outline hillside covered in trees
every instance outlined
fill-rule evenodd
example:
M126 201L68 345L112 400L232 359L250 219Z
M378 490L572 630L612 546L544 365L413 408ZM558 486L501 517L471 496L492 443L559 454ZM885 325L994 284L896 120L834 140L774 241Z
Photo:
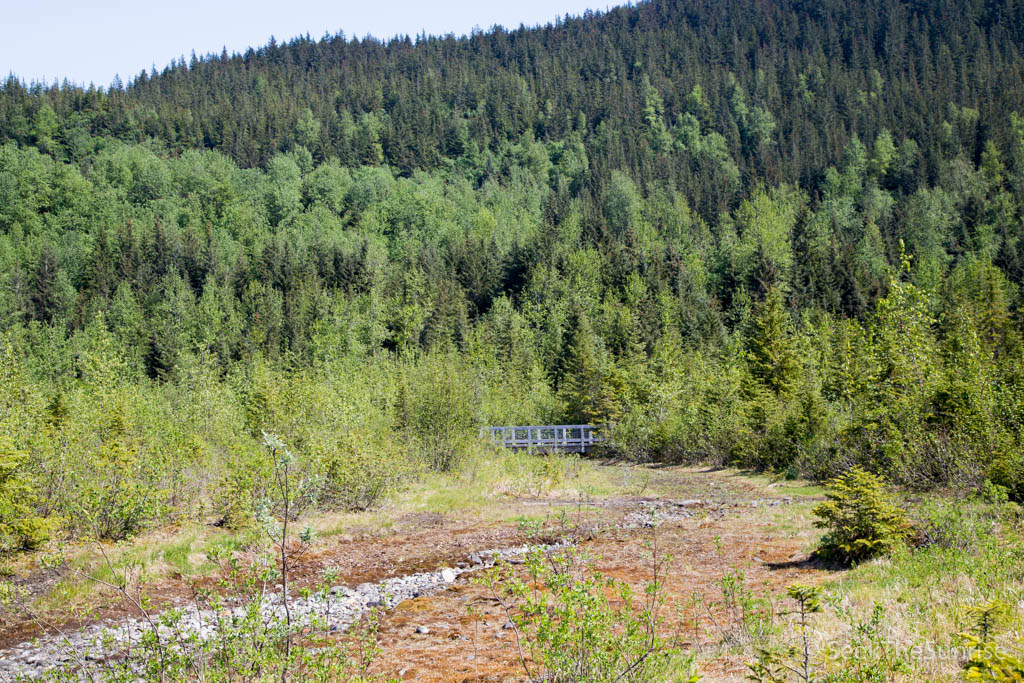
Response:
M106 89L24 84L12 75L0 91L0 511L0 540L7 548L32 545L48 533L93 533L117 539L164 520L213 515L231 524L250 515L271 477L259 444L263 431L277 434L294 449L323 506L363 508L423 469L455 469L484 424L562 422L607 424L622 454L642 461L715 462L825 478L856 463L912 487L999 485L1024 498L1024 330L1019 289L1024 275L1024 2L655 0L539 27L479 32L469 36L350 40L342 34L181 61Z

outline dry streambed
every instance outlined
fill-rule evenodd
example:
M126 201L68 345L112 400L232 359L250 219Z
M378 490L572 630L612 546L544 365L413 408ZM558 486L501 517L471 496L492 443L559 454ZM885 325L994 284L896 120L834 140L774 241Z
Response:
M56 669L92 667L126 652L146 632L155 628L170 645L190 638L209 639L217 633L218 620L240 615L246 607L229 606L220 613L191 606L182 607L174 629L164 626L154 626L147 618L124 618L60 633L49 633L0 651L0 679L37 678ZM405 601L438 593L452 585L460 575L491 567L500 560L516 562L534 547L549 549L570 545L567 539L553 545L525 545L469 552L455 565L352 585L337 585L328 590L306 595L292 595L289 600L291 619L298 627L314 623L333 632L341 632L375 606L390 609ZM722 518L730 508L773 507L790 501L786 498L764 499L728 504L690 499L681 501L630 498L596 501L587 507L601 508L605 523L588 525L592 531L613 528L627 532L663 523L679 522L697 515ZM267 620L285 617L279 593L267 593L260 608ZM544 501L557 507L561 501ZM613 517L606 514L612 510L616 512Z
M298 628L315 623L332 631L342 631L369 610L376 607L391 608L406 600L438 592L455 582L459 575L491 567L498 561L516 561L534 548L552 550L569 545L564 542L554 545L524 546L471 552L463 565L387 579L379 583L365 583L352 587L338 585L325 592L304 597L291 597L289 603L292 621ZM22 677L37 678L56 668L87 665L124 653L146 632L155 628L146 618L124 620L114 624L94 624L69 633L44 636L0 652L0 680ZM154 626L169 645L194 635L205 640L216 636L219 620L243 615L245 607L237 606L220 613L193 607L183 608L174 629L161 625ZM279 593L267 593L260 608L267 620L284 618L285 612Z

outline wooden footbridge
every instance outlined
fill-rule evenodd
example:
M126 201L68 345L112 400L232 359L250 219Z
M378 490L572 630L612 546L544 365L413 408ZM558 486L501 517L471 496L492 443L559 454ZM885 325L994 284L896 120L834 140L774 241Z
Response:
M483 435L487 437L496 445L510 449L557 450L584 453L596 447L602 440L597 425L548 425L546 426L492 426L483 428Z

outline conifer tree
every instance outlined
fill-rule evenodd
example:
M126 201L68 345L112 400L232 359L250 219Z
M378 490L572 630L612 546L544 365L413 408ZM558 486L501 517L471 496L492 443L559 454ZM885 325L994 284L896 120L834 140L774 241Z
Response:
M588 319L581 315L562 372L561 397L565 404L568 418L575 424L590 424L603 425L615 421L621 413L620 397L623 387L618 371L599 338L594 333Z
M789 393L793 388L799 372L799 360L793 339L792 322L780 287L776 286L770 289L765 299L758 307L747 342L747 356L752 374L766 387L778 395Z

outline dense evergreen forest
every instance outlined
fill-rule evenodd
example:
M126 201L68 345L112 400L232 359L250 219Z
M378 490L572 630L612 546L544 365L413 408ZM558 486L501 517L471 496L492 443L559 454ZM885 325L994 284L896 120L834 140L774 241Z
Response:
M258 443L266 430L293 447L324 506L366 507L419 471L457 468L483 424L573 422L607 423L621 455L639 460L728 463L824 478L857 463L907 486L977 488L987 480L1024 498L1024 333L1019 286L1024 276L1024 5L1018 1L656 0L538 27L439 37L350 40L341 34L180 61L106 89L22 83L12 75L0 90L0 520L6 547L29 546L47 533L94 533L116 539L179 517L219 518L230 525L248 517L270 477Z

